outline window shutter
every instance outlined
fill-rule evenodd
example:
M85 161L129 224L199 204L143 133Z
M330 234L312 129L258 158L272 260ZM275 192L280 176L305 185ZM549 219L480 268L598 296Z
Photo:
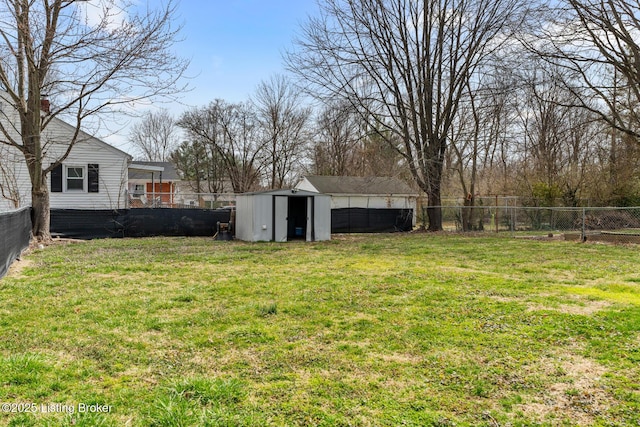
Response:
M99 164L88 164L88 193L99 193Z
M62 165L60 164L50 171L51 184L50 188L51 192L62 192L63 188L63 172Z

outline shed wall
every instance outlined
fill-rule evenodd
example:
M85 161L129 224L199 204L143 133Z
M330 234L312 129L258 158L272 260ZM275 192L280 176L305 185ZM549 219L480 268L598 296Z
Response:
M236 199L236 221L235 228L236 238L246 241L253 241L253 212L252 195L238 195Z
M353 196L343 195L333 195L331 198L331 209L356 208L383 209L416 209L416 200L414 197L398 196L377 196L357 195Z
M253 241L271 241L273 237L273 201L271 195L258 194L253 196L254 197L253 210Z
M326 196L316 196L314 203L315 209L314 218L315 237L316 241L323 241L331 239L331 198Z

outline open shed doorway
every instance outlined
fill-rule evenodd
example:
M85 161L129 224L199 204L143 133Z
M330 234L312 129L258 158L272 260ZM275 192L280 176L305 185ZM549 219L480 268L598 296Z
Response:
M308 197L288 197L287 222L287 240L294 240L299 239L304 240L307 238L308 212Z

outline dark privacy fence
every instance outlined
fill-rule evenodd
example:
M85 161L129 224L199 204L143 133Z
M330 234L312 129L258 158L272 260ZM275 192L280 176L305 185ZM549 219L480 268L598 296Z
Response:
M52 209L50 230L53 236L82 239L88 239L118 237L184 236L213 236L216 231L217 222L229 222L231 217L231 210L225 209L214 210L198 209L161 209L141 208L126 210L90 210Z
M331 233L373 233L386 232L411 231L413 222L413 209L382 209L360 208L331 209Z
M0 278L6 274L12 262L18 258L23 250L28 247L30 239L31 224L31 208L24 208L15 211L0 213Z

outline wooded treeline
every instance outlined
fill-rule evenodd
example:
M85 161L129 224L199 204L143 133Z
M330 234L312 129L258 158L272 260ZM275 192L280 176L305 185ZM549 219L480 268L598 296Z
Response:
M323 0L319 14L309 19L285 59L291 77L278 76L261 84L248 102L236 104L221 100L187 111L174 121L183 132L183 141L169 155L187 179L197 183L197 191L221 191L224 187L239 192L263 188L279 188L292 185L303 174L342 175L388 175L402 177L427 196L430 230L441 230L440 206L443 197L462 198L469 207L477 204L477 195L513 195L530 205L640 205L640 119L638 106L640 95L640 2L623 0L571 0L550 4L509 0Z

